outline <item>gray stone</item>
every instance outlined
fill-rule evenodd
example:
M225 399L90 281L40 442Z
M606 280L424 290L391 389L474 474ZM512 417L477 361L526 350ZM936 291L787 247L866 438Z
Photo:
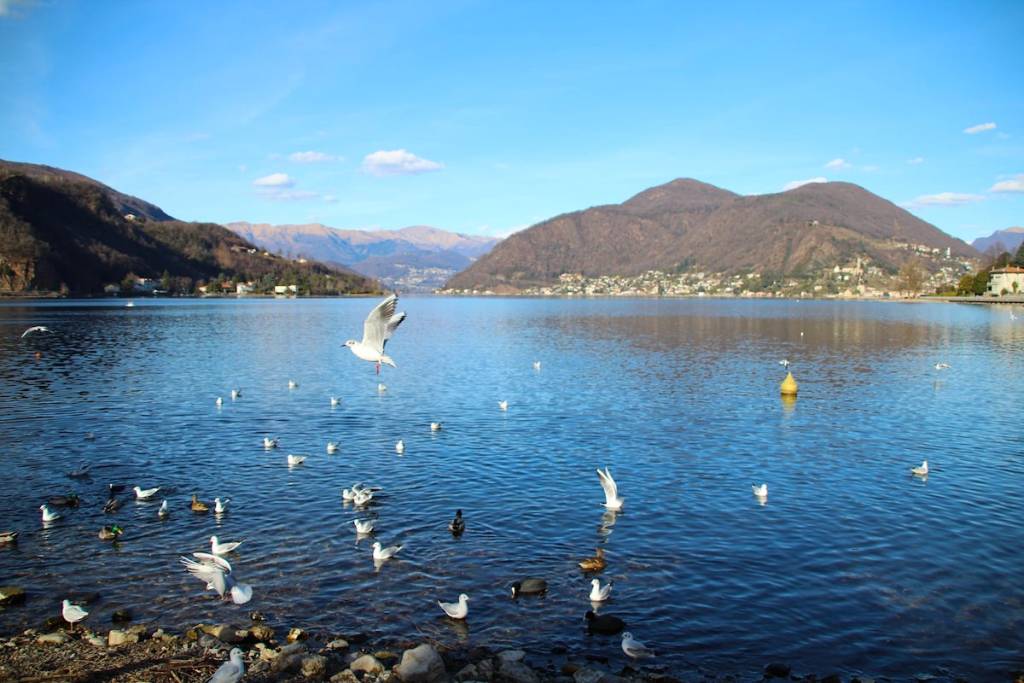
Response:
M480 677L480 680L487 681L491 681L494 677L495 670L494 669L494 663L492 659L483 659L476 664Z
M371 655L367 654L359 657L352 661L349 668L354 672L361 671L365 673L376 674L382 672L384 668L380 661Z
M206 625L202 626L202 631L219 640L226 643L233 644L240 642L243 638L239 637L238 631L235 627L225 624L219 624L210 626Z
M331 683L360 683L358 678L351 669L346 669L329 678Z
M57 631L55 632L41 635L36 638L36 642L42 644L62 644L68 641L68 636L62 631Z
M129 633L115 629L108 632L108 646L114 647L126 644L130 644L139 642L139 637L137 633Z
M498 653L497 657L500 662L516 662L523 661L526 655L525 651L521 650L508 650Z
M265 642L270 641L274 635L274 630L270 627L263 624L258 624L248 628L248 635L256 641Z
M94 634L90 634L85 637L86 641L96 647L107 647L107 641L100 636Z
M435 649L428 644L424 643L412 649L407 650L403 653L401 661L397 668L397 672L403 683L434 683L445 678L445 667L442 659Z
M461 683L468 681L475 681L480 679L480 673L476 665L471 663L462 668L455 676L455 680Z
M310 679L319 679L324 677L327 671L327 657L320 655L305 655L301 661L301 672L304 677Z
M499 664L496 679L500 683L539 683L539 678L535 672L528 666L520 661L499 660Z
M25 595L24 590L19 587L10 585L0 587L0 605L11 605L20 603L25 600Z
M575 683L623 683L626 679L616 675L600 670L588 668L580 668L574 673L572 678Z
M325 648L328 650L343 650L349 648L349 642L341 638L337 638L332 640L326 644Z
M292 643L297 641L306 639L308 635L303 629L296 627L290 630L286 638L287 642Z

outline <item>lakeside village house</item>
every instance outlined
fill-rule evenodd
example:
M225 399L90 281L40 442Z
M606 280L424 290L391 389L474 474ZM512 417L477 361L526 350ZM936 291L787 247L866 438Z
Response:
M987 292L989 296L1000 296L1006 294L1013 294L1024 293L1024 268L1015 266L1006 266L1006 267L994 269L990 272L990 276Z

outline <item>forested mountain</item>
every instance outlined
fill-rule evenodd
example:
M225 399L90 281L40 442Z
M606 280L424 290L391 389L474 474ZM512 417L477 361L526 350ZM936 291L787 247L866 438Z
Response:
M305 291L319 293L371 292L378 287L371 279L319 263L300 263L265 253L220 225L205 223L188 223L175 220L153 204L121 193L85 176L44 166L0 161L0 293L58 292L89 295L102 292L105 285L124 281L129 275L168 281L182 293L190 292L197 283L212 281L254 281L265 287L277 284L297 284Z

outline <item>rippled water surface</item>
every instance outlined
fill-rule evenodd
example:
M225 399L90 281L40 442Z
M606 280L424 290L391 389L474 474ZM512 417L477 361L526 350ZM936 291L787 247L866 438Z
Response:
M24 586L27 604L0 613L0 633L40 624L69 592L99 591L88 625L105 629L115 608L132 607L138 619L180 628L202 620L243 622L257 608L275 625L499 646L516 645L542 655L554 644L623 661L617 638L585 635L589 583L575 563L604 546L614 591L600 611L624 617L634 635L659 650L661 663L752 676L769 660L789 661L796 670L910 678L919 673L997 681L1024 664L1024 321L1012 322L1006 308L940 304L678 300L566 300L404 298L408 318L388 347L399 368L384 368L382 394L371 364L357 360L341 343L360 334L372 300L141 301L132 309L113 301L0 304L0 428L5 485L0 500L0 526L22 532L17 546L0 548L0 583ZM255 585L255 598L245 607L221 603L178 566L179 555L208 548L210 535L246 542L230 558L240 579ZM101 512L108 482L163 487L173 514L160 522L156 503L128 502L112 516ZM378 541L405 545L398 558L375 572L369 539L357 542L351 520L375 517ZM359 481L383 486L385 495L365 513L343 504L339 490ZM595 467L609 465L627 502L619 516L606 515ZM73 491L85 501L54 524L42 525L38 506L49 496ZM544 598L511 600L509 584L525 576L547 577L551 588ZM461 591L472 597L465 627L444 619L434 600L454 600ZM227 515L195 515L186 507L191 494L232 499ZM790 359L801 391L795 403L780 400L781 358ZM455 507L465 510L468 532L454 540L445 527ZM99 526L115 522L127 530L117 546L96 539ZM766 506L750 493L753 482L770 485ZM72 480L65 474L91 462L92 479ZM25 327L42 324L54 333L18 338ZM933 471L925 480L908 471L926 458ZM264 452L263 436L279 436L281 448ZM301 467L286 466L288 453L309 455ZM329 439L341 443L337 455L324 452Z

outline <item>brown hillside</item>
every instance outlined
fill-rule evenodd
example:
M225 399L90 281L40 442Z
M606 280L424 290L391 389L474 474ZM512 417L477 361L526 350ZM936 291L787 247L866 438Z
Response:
M796 274L863 255L894 271L912 253L895 245L910 243L951 250L954 255L977 257L976 250L888 201L856 185L838 182L806 185L786 192L766 195L741 196L695 180L680 179L642 192L620 205L601 206L558 216L513 235L449 282L446 287L456 289L493 288L500 285L521 288L554 282L561 273L581 273L585 275L633 275L653 269L669 272L688 269L721 272L766 272Z

